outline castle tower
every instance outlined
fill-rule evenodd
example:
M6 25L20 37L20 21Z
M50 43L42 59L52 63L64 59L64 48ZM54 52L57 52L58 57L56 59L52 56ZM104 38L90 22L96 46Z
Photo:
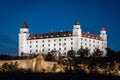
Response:
M74 25L73 32L73 36L81 36L81 29L79 21L76 21Z
M80 41L79 41L82 35L81 29L79 21L76 21L74 25L73 31L72 34L74 38L73 41L74 46L74 50L77 51L79 48L80 50Z
M21 27L20 29L19 38L19 56L23 55L21 54L23 53L27 53L27 49L28 51L27 46L27 38L28 38L30 34L29 33L29 29L26 23L24 22Z
M107 36L106 31L104 27L102 27L100 33L100 37L103 39L101 40L107 41Z

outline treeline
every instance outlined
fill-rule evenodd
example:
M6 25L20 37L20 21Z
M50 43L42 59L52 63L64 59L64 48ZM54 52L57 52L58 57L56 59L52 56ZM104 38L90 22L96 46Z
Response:
M4 54L0 54L0 60L13 60L26 59L31 59L37 56L38 55L26 56L13 56Z

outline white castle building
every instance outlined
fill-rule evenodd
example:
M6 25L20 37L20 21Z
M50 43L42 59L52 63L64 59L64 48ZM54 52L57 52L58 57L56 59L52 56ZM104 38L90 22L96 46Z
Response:
M21 27L20 29L19 38L19 55L20 57L23 53L27 55L32 54L45 53L45 54L53 50L59 51L62 55L66 55L66 54L69 50L73 50L76 51L80 49L81 47L86 48L88 48L90 51L90 53L93 53L96 48L97 48L102 51L103 51L104 55L103 53L104 56L106 52L105 48L107 48L107 36L105 28L103 26L100 32L100 35L92 34L88 32L86 33L87 32L82 32L81 26L79 22L77 21L76 21L73 27L73 30L72 31L60 32L54 32L42 34L31 34L29 33L29 29L26 23L24 22Z

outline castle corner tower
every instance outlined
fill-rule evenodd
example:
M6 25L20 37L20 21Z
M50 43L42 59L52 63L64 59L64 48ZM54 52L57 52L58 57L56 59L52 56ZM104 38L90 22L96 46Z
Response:
M19 55L20 57L23 53L27 53L27 40L30 34L29 33L29 29L26 23L27 22L24 22L21 27L20 29L19 38Z

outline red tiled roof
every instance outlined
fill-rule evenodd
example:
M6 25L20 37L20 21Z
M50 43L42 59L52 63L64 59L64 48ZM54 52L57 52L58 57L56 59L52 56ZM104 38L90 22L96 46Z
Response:
M28 40L37 39L51 38L64 37L68 37L72 36L72 31L67 31L65 32L55 32L51 33L39 34L31 34L28 38ZM90 38L98 40L102 40L100 36L98 35L88 33L84 32L82 32L82 37Z
M102 26L101 31L106 31L104 27L103 28Z
M84 32L82 32L82 37L90 38L98 40L102 40L100 36L98 35L93 34Z
M80 25L79 21L77 20L74 25Z
M22 28L28 28L27 24L25 23L27 22L24 22L21 27Z

